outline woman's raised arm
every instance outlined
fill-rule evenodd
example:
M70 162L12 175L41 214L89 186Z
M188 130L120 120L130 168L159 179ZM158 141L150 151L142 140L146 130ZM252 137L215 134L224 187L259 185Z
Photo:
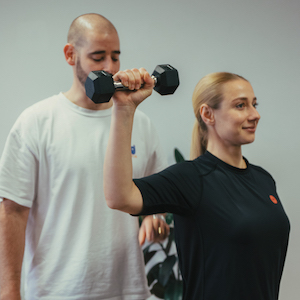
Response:
M143 201L141 193L132 180L131 138L134 114L137 107L144 99L151 95L154 84L154 81L146 70L142 68L140 69L135 69L118 72L114 77L114 80L121 81L123 85L134 91L119 91L114 93L113 100L113 105L111 125L108 145L107 147L104 165L104 191L106 200L109 207L113 209L117 209L132 214L137 214L141 212L143 205Z

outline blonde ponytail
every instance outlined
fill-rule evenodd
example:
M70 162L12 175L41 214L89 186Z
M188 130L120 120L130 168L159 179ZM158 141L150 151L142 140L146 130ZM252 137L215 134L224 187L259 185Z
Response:
M197 120L195 120L195 121L192 132L192 136L190 152L190 159L192 160L200 156L201 152L200 148L201 143L200 138L200 131L199 124Z
M194 126L192 132L192 138L190 152L190 159L192 160L203 154L206 150L207 146L207 130L202 128L199 123L201 123L197 120L195 120Z

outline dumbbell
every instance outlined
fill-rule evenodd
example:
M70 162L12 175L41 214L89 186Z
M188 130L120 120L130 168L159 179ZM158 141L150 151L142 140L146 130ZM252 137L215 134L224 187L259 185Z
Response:
M95 103L104 103L109 101L113 95L116 90L129 90L125 87L119 82L114 82L111 74L105 71L101 70L99 71L94 71L90 72L86 80L85 85L86 95ZM178 71L174 68L167 64L162 65L157 65L152 75L151 75L155 82L154 90L163 95L173 94L179 85Z

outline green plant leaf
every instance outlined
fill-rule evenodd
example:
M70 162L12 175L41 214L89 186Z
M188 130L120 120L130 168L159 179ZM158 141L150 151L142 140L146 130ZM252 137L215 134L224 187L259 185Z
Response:
M150 251L152 252L148 252L144 253L144 259L146 265L151 259L157 252L158 251Z
M162 263L161 262L157 264L152 267L149 271L147 275L148 285L149 286L156 280L158 279L160 267Z
M177 163L185 161L184 157L183 156L177 148L175 148L174 151L175 159Z
M156 297L160 299L164 299L165 290L163 286L158 282L154 284L151 290L150 289L151 294L155 295Z
M164 248L164 252L167 254L165 255L169 255L170 249L174 241L174 228L172 227L170 227L170 232L168 238L168 242L165 249Z
M148 246L143 249L143 252L144 254L148 253L150 248L152 244L149 244Z
M166 220L166 222L169 226L173 221L173 214L171 213L167 213L165 218Z
M183 288L183 286L182 281L177 280L173 279L174 280L170 280L166 287L165 287L164 300L182 300Z
M173 268L177 260L177 259L176 255L170 255L172 256L167 256L167 257L161 265L161 266L159 269L158 279L159 283L163 286L166 286L169 280L170 276L173 272Z

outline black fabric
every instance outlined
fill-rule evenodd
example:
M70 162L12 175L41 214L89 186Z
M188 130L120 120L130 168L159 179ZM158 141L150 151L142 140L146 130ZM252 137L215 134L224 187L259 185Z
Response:
M270 174L261 168L248 163L246 169L239 169L225 163L207 152L195 160L179 163L157 174L141 179L134 180L142 194L144 203L142 215L163 212L169 212L174 213L175 230L175 237L181 270L184 282L184 300L278 300L279 287L287 249L290 225L276 191L275 183Z

